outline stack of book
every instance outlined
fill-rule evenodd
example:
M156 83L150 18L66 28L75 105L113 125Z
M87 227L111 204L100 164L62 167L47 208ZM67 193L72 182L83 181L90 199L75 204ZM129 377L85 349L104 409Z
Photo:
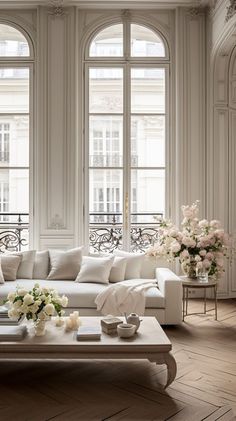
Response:
M23 326L0 326L0 341L8 342L13 341L13 342L22 340L25 336L27 334L27 330L26 326L22 325Z
M123 321L116 317L106 317L108 318L101 319L101 323L102 331L107 334L112 335L117 333L117 326L122 323L122 322Z
M20 324L23 319L23 317L22 316L19 320L15 319L13 320L8 317L8 308L5 306L0 306L0 326L3 325L9 325L16 326Z
M100 326L80 326L77 332L77 339L78 341L91 340L100 340L101 336L101 330Z

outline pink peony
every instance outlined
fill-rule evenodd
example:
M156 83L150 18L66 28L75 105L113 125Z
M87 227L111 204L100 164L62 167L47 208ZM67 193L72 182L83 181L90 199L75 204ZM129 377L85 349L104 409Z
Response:
M209 222L205 219L199 221L199 226L200 228L204 228L208 226L209 224Z

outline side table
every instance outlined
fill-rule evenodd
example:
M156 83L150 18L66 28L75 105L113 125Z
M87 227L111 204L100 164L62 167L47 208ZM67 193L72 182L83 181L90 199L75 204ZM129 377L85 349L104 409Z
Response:
M212 279L208 279L208 281L206 282L201 282L198 280L193 278L189 278L185 276L182 276L181 279L182 279L183 293L183 321L186 316L196 314L206 314L207 310L206 309L206 292L208 288L212 288L214 291L215 313L215 320L217 320L217 283L216 281ZM204 289L204 312L190 313L188 313L188 309L189 291L192 287L193 289L197 289L201 288Z

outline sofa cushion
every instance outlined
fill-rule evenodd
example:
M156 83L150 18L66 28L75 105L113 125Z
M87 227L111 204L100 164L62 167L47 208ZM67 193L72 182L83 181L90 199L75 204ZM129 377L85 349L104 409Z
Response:
M15 281L17 276L17 272L20 265L21 259L22 261L22 256L7 254L6 255L5 253L1 255L1 266L3 274L5 281Z
M49 251L47 250L42 250L44 251L40 251L36 252L34 265L33 272L33 279L46 279L48 275L49 271Z
M92 282L97 283L108 284L109 280L109 276L114 259L114 257L96 257L84 256L81 265L81 269L75 281L80 283L83 282Z
M143 254L132 253L126 252L122 250L115 250L114 252L114 256L125 257L127 261L126 260L125 280L133 279L136 278L140 278L140 275L142 263L145 255Z
M1 266L1 262L0 265L0 284L4 284L5 281L4 278Z
M76 283L70 280L60 280L56 281L42 280L34 281L36 280L27 280L25 279L21 280L17 279L17 281L13 282L9 282L4 284L0 286L0 299L1 303L6 298L8 293L15 290L17 285L19 285L27 289L32 289L36 281L43 287L50 287L55 288L60 295L65 294L68 298L68 307L77 308L91 308L96 309L95 300L98 294L104 290L108 286L106 284L90 283ZM146 298L146 308L165 308L165 301L163 296L158 288L152 288L147 291Z
M20 264L17 273L17 278L22 279L22 278L27 279L32 279L33 274L33 270L35 258L36 250L27 250L29 251L15 252L8 253L11 255L20 256L21 258Z
M69 250L65 251L59 250L49 250L50 262L50 271L47 279L54 280L75 280L79 272L82 259L82 251L83 247L79 247Z
M122 257L115 256L110 273L109 278L109 282L114 283L122 281L124 281L125 275L126 266L127 262L126 258Z

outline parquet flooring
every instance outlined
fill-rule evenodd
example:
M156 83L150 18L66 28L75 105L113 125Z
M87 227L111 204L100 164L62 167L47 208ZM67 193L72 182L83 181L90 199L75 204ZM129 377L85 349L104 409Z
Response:
M164 328L173 344L173 352L177 362L178 370L176 379L166 391L161 386L165 382L166 370L164 366L157 366L146 361L107 361L49 362L0 362L0 421L134 421L164 420L179 421L224 421L235 420L236 410L236 300L221 300L219 304L218 322L214 320L213 314L189 316L181 326ZM198 300L191 300L190 308L194 313L201 304Z

